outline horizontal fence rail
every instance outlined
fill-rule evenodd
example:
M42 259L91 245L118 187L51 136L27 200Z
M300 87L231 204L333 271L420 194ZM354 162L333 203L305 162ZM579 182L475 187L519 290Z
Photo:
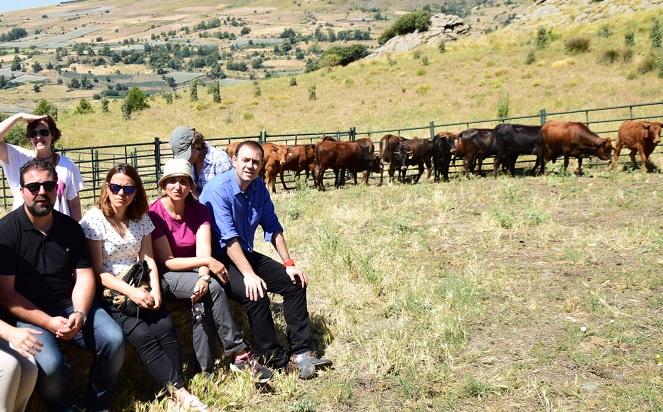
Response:
M540 125L549 120L577 121L584 123L600 136L616 139L618 129L623 121L638 119L663 119L663 102L647 103L565 111L549 111L542 109L534 114L500 118L442 123L431 121L428 125L387 129L358 131L354 126L346 130L273 134L263 130L254 135L219 137L210 137L205 140L216 147L227 147L230 143L246 140L290 145L316 143L327 135L338 140L352 141L366 136L377 143L384 134L392 134L407 137L431 138L440 131L458 132L471 128L492 128L501 123L512 123ZM157 196L156 186L163 169L163 165L172 155L167 139L156 137L150 142L70 148L58 148L59 153L68 156L79 168L86 187L79 193L83 204L91 204L96 200L108 170L118 163L129 163L137 168L150 195ZM3 208L10 208L12 204L12 195L2 169L1 200ZM533 167L534 156L520 156L516 165L518 169ZM291 188L296 185L293 173L285 172L284 182ZM450 167L449 174L459 173L462 169L462 161L453 163ZM333 184L333 171L327 171L324 181L326 185ZM587 162L588 166L605 164L609 162L593 158ZM489 158L484 161L483 171L492 170L493 160ZM622 159L628 158L629 148L622 151L620 162L627 163ZM411 166L407 173L407 177L417 174L418 170ZM374 182L381 178L373 173L370 179ZM277 178L277 190L282 189L281 181ZM654 153L662 153L660 144ZM312 177L307 184L312 185Z

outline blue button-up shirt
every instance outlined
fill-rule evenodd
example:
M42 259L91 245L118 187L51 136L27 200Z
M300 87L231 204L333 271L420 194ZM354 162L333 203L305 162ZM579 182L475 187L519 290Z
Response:
M204 187L213 177L230 169L233 167L230 158L226 152L216 148L206 143L207 151L203 160L203 164L200 170L194 171L195 178L195 182L199 190L202 191Z
M262 180L258 178L251 183L245 192L241 191L237 179L235 169L231 169L216 176L205 185L200 197L200 202L210 208L212 219L213 244L214 249L227 247L229 241L234 238L239 238L240 244L243 250L249 252L253 250L254 237L258 224L263 228L266 242L271 242L273 235L284 231L275 212L269 193Z

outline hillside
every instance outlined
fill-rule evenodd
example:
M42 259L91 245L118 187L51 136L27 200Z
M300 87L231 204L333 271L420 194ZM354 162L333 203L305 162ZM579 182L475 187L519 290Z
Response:
M660 100L661 81L651 54L649 31L658 10L650 10L579 25L553 29L546 48L536 48L537 31L498 30L482 37L473 37L447 45L445 54L432 47L378 59L356 62L347 67L320 71L297 76L297 86L291 86L287 77L221 88L222 102L215 105L201 87L198 102L189 102L187 88L178 91L180 98L169 106L162 97L151 98L151 108L134 116L130 122L122 122L118 102L111 102L110 113L99 113L80 115L62 112L59 122L64 128L63 144L70 146L86 145L103 130L103 142L125 142L146 141L155 136L166 136L172 128L180 124L192 124L209 136L256 134L263 129L272 133L296 131L345 130L353 126L361 130L424 125L434 119L437 123L496 117L499 100L508 95L509 115L534 114L540 109L563 110L655 101ZM588 38L590 49L585 53L571 53L565 50L564 41L577 36ZM17 96L36 96L24 87L4 92ZM624 38L626 32L633 32L634 46L626 48ZM618 56L613 63L604 59L614 53ZM39 96L52 95L47 86ZM308 100L314 86L316 100ZM608 37L598 36L608 28ZM621 57L626 49L630 60ZM531 52L534 62L526 64Z

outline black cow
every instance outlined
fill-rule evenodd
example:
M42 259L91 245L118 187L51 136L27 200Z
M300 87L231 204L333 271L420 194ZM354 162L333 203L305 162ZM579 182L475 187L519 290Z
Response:
M448 176L449 168L453 154L455 151L455 144L460 135L449 132L442 132L435 135L433 139L433 146L432 155L434 175L434 181L438 182L441 174L445 182L449 180Z
M543 174L543 145L541 137L541 126L534 126L514 124L501 124L494 129L496 152L493 172L496 177L500 165L506 167L512 177L515 175L515 164L519 155L523 155L536 154L536 161L532 171L536 174L537 166L542 166L539 173Z
M401 182L405 182L405 177L408 167L408 166L417 165L419 171L418 175L414 178L413 183L417 183L424 172L424 164L428 172L426 178L430 178L432 169L431 160L433 149L433 142L429 139L425 139L413 138L400 143L399 149L399 153L401 168L400 167L399 179Z

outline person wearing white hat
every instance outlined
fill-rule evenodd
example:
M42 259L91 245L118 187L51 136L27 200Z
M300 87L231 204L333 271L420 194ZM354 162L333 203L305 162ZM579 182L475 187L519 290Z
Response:
M192 177L196 186L197 194L201 192L206 183L216 175L232 168L232 163L227 153L206 143L202 134L194 128L187 126L178 126L171 132L170 143L174 158L178 158L186 160L193 166Z
M192 165L183 158L175 158L167 161L164 168L164 173L158 183L164 194L152 203L149 214L155 227L152 236L156 260L161 267L163 293L172 298L189 300L192 304L193 320L193 339L194 351L201 369L206 374L213 373L214 361L212 345L216 333L223 344L225 355L231 359L231 369L237 372L248 371L256 382L265 383L272 377L272 372L258 362L257 357L252 354L244 340L231 314L226 294L220 283L227 283L227 270L223 264L211 256L211 234L210 213L208 208L198 202L193 195L194 184ZM216 332L208 327L210 321L215 326Z

